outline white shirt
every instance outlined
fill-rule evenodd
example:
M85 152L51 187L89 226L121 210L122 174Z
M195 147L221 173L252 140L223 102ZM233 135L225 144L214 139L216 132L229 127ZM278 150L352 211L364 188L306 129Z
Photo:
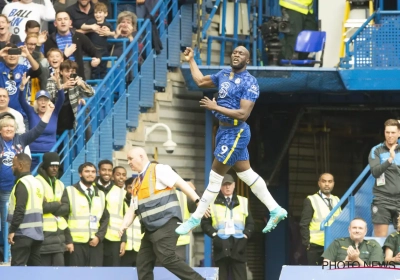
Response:
M79 183L81 188L82 188L87 196L89 196L89 189L91 189L92 194L94 197L94 190L93 186L89 186L91 187L89 188L86 186L80 181Z
M103 186L99 178L98 181L98 185L105 187L103 188L107 188L109 185L110 187L111 181L106 185Z
M225 196L225 200L227 200L228 197L230 198L230 202L232 202L232 194L231 196Z
M175 172L174 172L170 166L162 164L157 164L155 168L156 176L156 189L159 190L163 190L169 187L173 187L177 181L179 177L179 175ZM150 163L148 163L144 169L137 176L141 176L147 169Z
M26 130L22 114L14 109L9 107L8 108L8 112L12 114L15 118L15 120L17 124L16 134L21 134L26 132Z

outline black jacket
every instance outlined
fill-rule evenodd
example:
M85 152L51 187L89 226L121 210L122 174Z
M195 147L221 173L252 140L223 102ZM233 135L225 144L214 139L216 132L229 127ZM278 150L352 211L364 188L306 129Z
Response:
M99 222L100 222L100 226L95 236L97 236L101 243L104 239L105 235L106 234L109 221L109 213L107 209L105 208L102 216ZM73 241L69 228L65 229L65 234L66 244L70 244L74 242ZM68 202L68 206L70 203L67 190L65 188L62 199L62 203L64 203L64 201ZM77 184L71 185L74 187L80 192L85 195L85 193L78 182ZM99 194L100 190L95 186L94 187L94 196L99 196ZM65 217L68 222L68 216L69 215L65 216Z
M310 232L309 228L312 218L314 214L314 210L312 206L311 202L309 198L306 198L303 203L303 207L301 215L300 224L299 222L301 236L302 238L302 244L307 247L310 243Z
M83 59L84 53L90 57L96 57L101 59L101 55L86 35L75 31L74 29L70 29L72 36L72 43L76 44L76 51L72 54L75 58L76 63L78 64L78 68L77 72L78 76L83 77L86 81L86 79L91 77L84 77L84 72ZM44 53L46 54L52 48L58 48L56 40L56 33L52 33L48 38L44 44ZM68 59L68 58L64 56L64 59Z
M245 228L243 232L248 238L237 239L231 236L227 239L222 239L217 236L213 237L213 233L217 233L217 231L212 225L212 218L203 218L201 222L201 226L205 234L213 238L213 249L214 261L217 261L223 258L229 257L240 262L247 262L247 253L246 249L248 240L251 238L252 233L254 230L254 221L251 214L248 208L248 215L245 222ZM214 202L216 204L225 205L225 199L224 195L220 192ZM240 204L236 192L232 195L233 208L240 207ZM230 206L232 209L232 204Z
M44 240L42 244L40 254L64 253L65 249L65 241L64 230L59 229L55 232L44 231ZM69 203L63 196L61 201L47 202L46 199L43 203L43 214L51 213L55 216L59 216L61 217L65 216L69 214ZM40 166L38 170L39 175L41 175L48 183L51 181L50 186L55 186L56 178L50 178L42 167ZM53 190L54 193L54 187Z

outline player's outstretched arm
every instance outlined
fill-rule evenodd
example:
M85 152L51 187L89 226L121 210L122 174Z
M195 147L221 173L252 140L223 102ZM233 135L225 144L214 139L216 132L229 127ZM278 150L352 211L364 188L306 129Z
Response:
M194 59L194 52L192 48L189 47L188 46L184 52L185 59L189 62L191 73L194 80L197 85L198 86L202 88L213 88L217 86L213 83L213 82L210 75L204 76L201 72L195 60Z

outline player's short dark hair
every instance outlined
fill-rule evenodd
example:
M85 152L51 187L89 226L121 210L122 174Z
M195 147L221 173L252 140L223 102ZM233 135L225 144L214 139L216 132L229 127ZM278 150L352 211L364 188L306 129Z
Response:
M109 160L107 159L106 159L99 161L98 166L99 170L100 169L102 165L107 164L111 165L113 168L113 163Z
M89 167L93 167L97 172L97 169L95 165L93 163L89 162L84 162L86 163L81 164L78 169L78 173L82 173L84 168Z

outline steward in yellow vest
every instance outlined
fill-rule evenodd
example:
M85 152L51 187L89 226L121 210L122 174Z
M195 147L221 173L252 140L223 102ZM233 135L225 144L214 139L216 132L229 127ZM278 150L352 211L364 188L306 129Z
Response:
M324 231L319 230L321 223L328 215L340 200L338 197L331 194L334 187L334 178L332 174L328 173L325 173L319 176L318 184L320 189L319 192L309 196L304 200L300 223L300 231L303 245L307 247L307 257L309 265L322 265L323 260L321 256L324 251ZM333 215L327 224L328 225L332 224L341 212L340 207Z
M126 234L119 238L119 230L121 227L125 211L124 206L125 190L123 189L126 178L126 172L125 168L118 166L113 169L113 163L109 160L105 159L100 161L98 164L98 173L99 175L95 182L95 186L105 193L106 207L110 216L106 234L103 242L104 246L104 259L103 266L108 267L119 267L121 264L121 257L125 254L126 238ZM113 181L114 175L117 180Z
M246 267L247 257L247 243L254 230L254 222L249 210L248 199L238 195L234 192L235 186L235 181L231 174L226 174L222 182L221 190L211 207L211 218L203 218L201 222L201 226L204 232L213 239L213 257L217 267L219 267L219 279L229 279L229 270L234 279L247 279Z
M41 247L41 252L42 266L64 266L65 238L64 231L67 227L67 223L64 217L69 214L69 205L66 201L62 202L61 199L65 188L63 183L57 179L58 172L60 163L60 159L58 154L54 152L48 152L43 155L43 161L38 169L38 175L36 177L41 183L43 187L45 200L43 204L43 222L44 240Z
M87 162L79 166L78 172L81 179L79 182L71 186L66 187L62 200L67 199L70 209L67 219L68 227L65 231L66 242L69 253L66 262L70 266L103 266L103 241L108 227L109 219L109 213L105 206L106 202L104 193L95 186L93 184L96 178L96 168L91 162Z
M11 266L41 266L40 249L41 245L44 238L43 233L43 206L44 195L43 188L40 182L30 174L31 162L31 158L27 155L22 153L14 156L12 170L16 178L16 182L11 192L9 200L9 205L7 221L10 223L8 241L11 246L11 253L12 255Z

